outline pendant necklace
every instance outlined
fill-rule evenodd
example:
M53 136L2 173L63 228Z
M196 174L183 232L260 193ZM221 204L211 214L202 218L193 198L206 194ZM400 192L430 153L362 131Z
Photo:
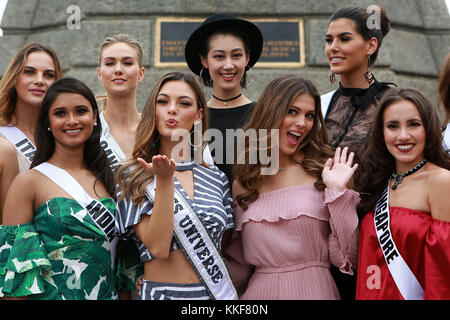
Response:
M238 98L243 94L241 93L238 94L238 95L232 98L228 99L223 99L216 97L213 93L212 96L213 97L217 100L224 102L225 107L226 106L228 102L232 101Z
M420 162L414 167L410 169L404 173L399 173L397 174L394 172L391 177L392 178L394 179L394 183L391 188L394 190L398 187L398 185L402 183L404 177L408 176L422 168L427 161L428 160L424 159Z

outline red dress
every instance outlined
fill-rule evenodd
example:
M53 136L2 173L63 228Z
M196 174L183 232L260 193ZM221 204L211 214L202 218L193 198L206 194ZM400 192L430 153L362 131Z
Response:
M424 290L424 299L450 299L450 222L433 219L429 213L413 209L398 207L390 207L390 222L392 235L398 250ZM390 273L378 241L374 224L373 210L363 218L360 230L359 255L356 300L404 300Z

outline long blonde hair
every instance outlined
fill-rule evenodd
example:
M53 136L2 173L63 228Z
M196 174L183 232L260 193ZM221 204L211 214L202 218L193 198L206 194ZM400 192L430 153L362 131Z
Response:
M127 34L117 34L110 37L105 38L105 39L100 46L99 51L99 58L98 64L100 69L101 64L103 51L108 47L114 44L119 43L124 43L135 49L137 58L138 65L141 69L143 66L143 50L142 46L139 41L133 38ZM97 95L96 100L101 104L101 108L103 111L106 110L107 103L106 100L106 94L102 95Z
M142 113L141 119L136 131L136 139L131 159L129 160L117 170L117 177L120 189L122 190L122 194L118 199L123 199L126 195L135 203L140 203L144 200L145 190L146 186L153 180L154 175L146 172L137 161L137 158L141 158L150 163L153 156L159 154L159 133L157 129L156 108L156 103L157 97L161 89L167 82L174 81L182 81L188 84L194 91L198 110L202 108L206 109L206 101L203 90L197 81L191 74L178 72L173 72L162 76L153 88L148 98ZM207 129L207 113L204 113L202 120L202 135ZM207 141L202 141L202 150L205 149ZM207 166L203 161L202 165Z
M34 52L45 52L52 58L55 68L55 80L60 79L63 75L62 69L56 53L52 48L36 43L29 43L23 47L18 51L10 62L0 82L0 125L2 126L10 124L15 110L17 98L16 83L18 77L24 69L28 56Z
M321 109L320 95L312 82L292 74L287 74L271 81L261 95L256 105L252 116L244 130L255 129L257 136L258 147L262 146L259 140L267 138L268 153L271 153L271 147L270 136L261 135L259 129L279 129L290 107L296 98L302 94L307 94L314 98L315 104L315 111L313 127L309 133L298 146L297 153L303 152L304 156L300 164L305 170L317 178L315 186L318 190L323 190L325 186L322 180L321 174L325 161L333 155L333 148L327 145L327 135ZM236 197L236 201L245 211L249 204L257 199L259 194L257 190L262 184L264 179L260 169L267 165L262 165L259 160L256 164L245 163L235 165L233 174L235 178L246 191ZM250 159L249 153L255 151L250 148L250 144L246 141L245 154L245 159Z

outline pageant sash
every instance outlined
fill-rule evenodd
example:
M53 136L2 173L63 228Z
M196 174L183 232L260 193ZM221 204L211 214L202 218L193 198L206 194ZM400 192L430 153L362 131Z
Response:
M21 130L14 126L0 126L0 132L6 139L12 143L15 147L29 162L31 165L36 149L32 143L27 137Z
M96 224L105 235L109 244L111 254L112 264L115 264L117 237L115 237L115 219L113 213L110 212L107 207L97 200L92 198L76 180L66 171L47 162L45 162L33 168L33 169L37 170L43 174L59 186L84 208L86 209L90 216Z
M198 216L183 195L175 187L174 198L174 233L195 271L206 287L211 297L216 300L237 300L237 294L233 285L225 264L220 254ZM147 193L153 202L155 198L156 177L147 187Z
M119 166L120 162L126 159L125 155L116 141L109 131L109 127L104 117L103 113L100 114L100 119L102 127L102 134L100 138L100 143L106 154L110 164L111 169L114 170Z
M397 287L405 300L422 300L424 295L423 289L411 270L400 254L393 239L390 224L389 196L390 180L389 180L386 188L377 203L374 215L374 220L377 237L387 265Z

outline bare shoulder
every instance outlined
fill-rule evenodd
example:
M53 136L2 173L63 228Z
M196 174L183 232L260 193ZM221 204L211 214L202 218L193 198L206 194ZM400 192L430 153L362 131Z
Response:
M450 171L446 169L436 166L430 169L427 181L426 186L428 193L429 204L431 209L431 213L432 217L439 220L450 221L450 201L448 201L450 194Z

